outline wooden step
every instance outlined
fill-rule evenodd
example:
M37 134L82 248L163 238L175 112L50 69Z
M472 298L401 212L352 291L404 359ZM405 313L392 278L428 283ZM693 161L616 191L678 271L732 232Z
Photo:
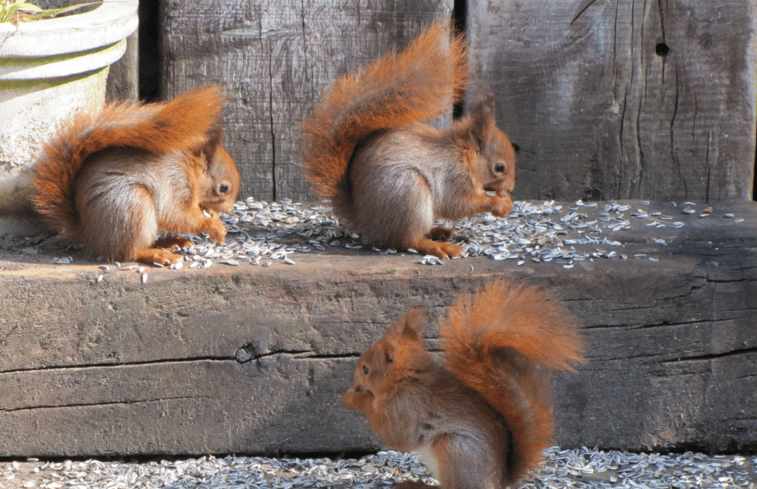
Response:
M633 450L699 449L713 452L757 449L757 205L748 202L715 204L706 217L699 217L705 205L695 206L695 214L682 214L682 204L628 202L631 229L607 234L621 245L587 244L573 246L591 256L566 268L566 263L478 257L446 261L441 266L420 264L418 254L385 255L340 247L322 252L291 255L294 265L276 261L269 267L247 265L174 270L149 268L145 284L136 271L108 271L100 281L98 264L75 258L73 264L55 264L51 253L31 254L7 246L0 256L0 457L184 454L321 453L372 450L379 445L360 416L340 406L340 397L350 383L357 355L384 333L386 326L411 306L427 306L433 323L460 291L472 291L495 276L548 288L579 316L589 344L588 361L575 373L555 376L556 442L565 447L584 446ZM655 218L630 217L636 207L674 217L664 227L648 226ZM604 203L579 210L601 221ZM436 327L427 329L429 347L436 348ZM569 213L572 204L566 202L562 216Z

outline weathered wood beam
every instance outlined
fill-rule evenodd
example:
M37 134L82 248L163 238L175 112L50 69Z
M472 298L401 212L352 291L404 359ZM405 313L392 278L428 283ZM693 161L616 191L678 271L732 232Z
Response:
M518 0L470 2L467 22L476 76L491 85L497 98L499 124L520 147L515 198L577 199L642 199L712 201L738 199L751 201L754 169L757 93L755 89L757 40L753 35L757 19L753 2L741 0L725 4L712 2L619 0L610 3L584 0L523 3Z
M350 383L356 357L410 306L428 306L432 320L443 314L455 295L497 277L542 286L561 298L580 319L589 343L588 360L575 374L561 374L554 379L558 442L565 447L584 445L632 450L694 448L710 451L757 449L757 205L736 203L727 209L746 221L738 223L722 217L688 217L685 227L621 231L616 235L628 260L600 258L579 262L570 271L557 264L467 258L445 262L443 266L419 265L417 255L387 256L350 251L298 255L294 266L275 263L269 268L248 266L174 270L153 269L144 285L136 272L108 272L102 282L96 282L97 264L52 265L50 256L10 254L0 255L0 457L234 453L320 453L375 449L377 445L362 418L340 406L340 395ZM426 331L429 347L437 347L435 327ZM653 203L647 210L671 211Z

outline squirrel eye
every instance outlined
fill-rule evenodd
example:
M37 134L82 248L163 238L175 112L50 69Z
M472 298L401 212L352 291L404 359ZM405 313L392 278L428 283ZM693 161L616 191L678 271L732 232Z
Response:
M501 173L505 171L505 167L502 163L499 163L495 164L494 170L499 173Z
M225 183L221 183L223 184L220 184L219 189L220 193L224 194L228 192L229 190L229 185Z
M365 365L362 367L363 373L367 375L369 372L369 367Z
M512 146L514 151L516 155L520 152L520 148L517 144L513 143L512 142Z

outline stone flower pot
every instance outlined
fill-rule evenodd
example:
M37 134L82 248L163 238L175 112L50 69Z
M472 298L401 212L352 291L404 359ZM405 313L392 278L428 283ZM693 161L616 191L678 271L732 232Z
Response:
M104 0L103 4L88 12L59 18L33 21L15 25L7 23L0 24L0 236L8 229L8 219L28 211L29 171L44 143L55 131L60 122L79 110L96 110L103 105L105 98L105 86L110 65L122 56L126 48L126 38L136 30L138 24L137 9L139 0Z

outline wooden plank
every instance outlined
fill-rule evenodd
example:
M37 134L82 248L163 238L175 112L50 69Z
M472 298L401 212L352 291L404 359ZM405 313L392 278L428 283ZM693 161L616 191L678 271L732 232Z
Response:
M127 38L127 46L124 55L117 62L110 66L106 88L106 100L126 100L137 101L139 98L139 52L138 48L139 40L139 33L135 32Z
M212 453L245 453L251 450L273 453L288 451L293 447L309 452L322 450L323 445L358 447L362 444L376 444L366 437L350 437L350 428L361 432L361 422L340 406L338 395L350 385L344 373L352 368L352 361L344 359L299 359L287 354L280 354L241 364L233 359L199 359L143 365L70 368L3 375L2 392L19 392L13 385L35 383L38 404L30 409L25 399L3 398L1 437L17 453L55 453L61 451L61 441L67 445L66 454L113 455ZM347 429L331 430L311 439L308 426L321 426L324 420ZM36 426L36 435L28 432L29 426ZM77 433L87 436L70 436Z
M0 457L242 453L320 453L376 449L377 443L361 417L341 407L339 398L350 382L357 355L384 332L387 325L411 306L427 306L432 320L443 314L457 292L473 290L496 276L542 286L561 298L579 317L589 342L588 361L576 374L561 374L554 379L558 442L564 447L589 446L635 450L699 449L713 452L757 448L757 265L757 204L730 204L715 213L732 212L746 221L739 223L720 217L681 216L686 226L624 230L616 234L629 258L584 260L569 271L556 264L466 258L435 266L419 265L417 255L380 256L369 252L336 251L296 256L297 265L214 267L207 270L150 270L150 280L142 285L136 272L109 272L100 284L92 280L99 272L95 264L52 266L50 256L2 253L0 262ZM435 328L426 330L429 347L438 347ZM644 207L670 214L671 204ZM632 256L643 253L660 259L656 262ZM579 251L598 245L575 245Z
M313 197L300 169L300 125L322 93L338 75L357 68L387 51L404 45L428 23L439 15L448 15L452 7L451 0L358 1L349 4L311 0L303 2L284 1L212 0L200 4L189 2L163 2L163 95L169 98L192 86L212 80L225 84L228 98L225 114L227 147L239 165L243 180L240 195L266 200L286 198L304 201Z
M680 0L661 2L622 0L613 3L590 0L531 2L493 0L469 3L468 32L477 66L474 71L492 85L497 97L499 124L521 148L514 198L585 199L639 198L710 201L751 198L754 173L755 135L755 55L757 39L749 34L755 30L755 3L745 0L723 3Z

